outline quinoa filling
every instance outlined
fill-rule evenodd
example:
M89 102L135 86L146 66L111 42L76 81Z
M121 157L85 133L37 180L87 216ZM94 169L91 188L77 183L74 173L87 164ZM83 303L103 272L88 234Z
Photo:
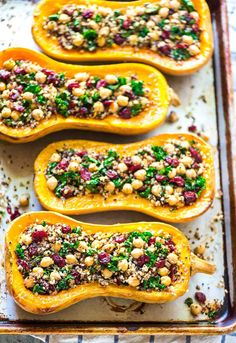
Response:
M27 227L21 235L15 250L17 258L18 269L24 278L24 286L36 294L56 294L63 290L73 288L81 284L96 282L103 286L111 284L131 286L139 290L154 291L170 291L175 283L180 277L179 269L182 263L179 259L179 253L171 236L163 231L160 235L156 236L150 231L136 231L121 233L98 232L90 235L85 232L82 227L73 227L59 223L53 225L44 221L35 223Z
M78 49L92 52L104 48L119 46L131 46L137 48L148 48L153 51L178 61L186 60L200 53L200 36L201 30L199 26L199 15L194 6L191 0L162 0L155 3L147 3L142 6L132 6L115 10L105 7L94 5L87 6L83 5L70 4L63 7L57 12L52 14L44 22L43 27L47 32L48 36L55 37L63 48L67 50Z
M88 118L103 119L110 115L115 115L123 119L129 119L141 113L149 104L149 99L150 89L145 87L143 81L137 79L136 75L128 76L127 77L108 74L103 78L92 75L86 72L77 73L71 78L66 77L65 73L60 73L46 69L37 64L30 61L9 59L3 63L3 69L0 69L0 123L10 127L22 127L29 126L32 128L36 127L42 119L48 119L54 115L58 114L66 118L70 116L81 118Z
M172 210L176 208L195 203L206 186L206 179L204 176L205 168L205 164L203 160L203 154L199 148L199 143L182 139L170 139L162 146L154 146L148 145L138 150L132 155L120 156L115 149L111 149L102 154L91 150L89 151L82 149L61 149L52 154L45 173L47 181L47 187L59 198L66 199L77 196L81 196L89 194L99 194L106 199L113 194L121 192L125 195L129 195L133 193L138 196L148 199L155 206L170 206Z

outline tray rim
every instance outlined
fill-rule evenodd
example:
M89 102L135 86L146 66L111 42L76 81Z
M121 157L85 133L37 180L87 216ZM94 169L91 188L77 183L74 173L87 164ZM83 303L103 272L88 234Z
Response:
M236 222L236 152L233 151L233 144L236 140L236 117L233 112L233 94L232 75L230 51L228 25L228 18L226 0L221 0L216 9L214 15L214 21L217 25L217 31L215 25L214 36L215 45L214 60L214 67L216 82L215 86L217 109L220 107L224 115L225 127L220 134L224 134L226 138L226 156L228 164L228 169L229 181L228 185L222 185L224 190L227 186L227 193L230 198L230 206L227 220L228 222L228 229L225 225L225 247L229 241L232 246L232 250L226 253L226 263L235 274L232 275L231 284L232 289L229 293L229 314L223 321L214 323L204 322L204 324L200 323L178 323L174 322L162 323L131 323L102 323L102 327L100 323L62 323L42 321L38 322L33 321L14 321L0 320L0 334L50 334L89 335L93 334L100 335L117 335L121 334L130 335L213 335L223 335L231 332L236 331L236 237L233 239L235 230L234 225ZM213 1L208 0L210 7ZM223 165L220 160L221 170ZM221 123L218 118L218 125ZM217 95L221 95L220 100ZM219 148L223 148L220 143Z

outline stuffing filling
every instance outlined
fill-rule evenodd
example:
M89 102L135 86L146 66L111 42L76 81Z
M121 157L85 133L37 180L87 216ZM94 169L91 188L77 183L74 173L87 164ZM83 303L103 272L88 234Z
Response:
M195 203L206 186L206 180L204 176L205 168L205 164L203 160L203 154L199 148L199 143L192 141L190 142L180 138L181 139L170 139L162 146L154 146L148 145L139 149L132 155L120 156L115 149L111 149L102 154L92 150L88 151L84 149L65 149L59 150L53 153L48 164L45 174L47 181L47 186L58 198L67 199L71 197L81 196L88 194L99 194L105 198L121 192L125 195L129 195L133 193L138 196L148 199L155 206L170 206L172 211L176 208Z
M19 271L23 274L25 287L38 294L55 294L63 290L73 288L81 284L96 282L103 286L111 284L131 286L139 290L154 291L171 291L174 283L181 278L179 270L182 263L179 259L179 253L171 236L163 231L160 235L156 237L151 231L137 231L122 233L97 232L96 234L88 234L80 227L73 227L59 223L53 225L44 221L35 223L27 227L21 235L15 251Z
M68 4L61 8L58 12L51 15L44 22L43 27L47 32L48 36L56 38L61 46L67 50L78 49L92 52L99 49L117 46L131 46L137 48L148 48L157 53L179 61L186 60L200 53L200 36L201 30L199 26L199 14L195 9L191 0L161 0L155 3L147 3L142 6L127 6L129 7L114 10L107 7L92 5L88 6L84 5Z
M0 123L10 127L22 127L29 126L32 128L36 127L42 119L47 119L56 114L59 114L66 118L70 116L81 118L88 118L103 119L108 116L113 114L123 119L128 119L138 115L141 112L149 105L149 99L150 89L145 87L142 80L137 79L136 75L126 77L108 74L103 78L84 72L75 74L73 78L66 77L65 73L58 73L54 71L46 69L37 64L30 61L9 59L3 63L3 69L0 69Z

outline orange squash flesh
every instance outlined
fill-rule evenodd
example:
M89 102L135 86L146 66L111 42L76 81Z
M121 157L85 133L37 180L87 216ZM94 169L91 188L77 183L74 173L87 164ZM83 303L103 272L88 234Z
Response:
M163 223L147 222L110 225L99 225L83 223L62 215L52 212L31 212L23 215L12 222L6 235L6 249L5 264L8 288L15 301L26 311L37 314L47 314L59 311L84 299L100 296L111 296L125 298L150 303L163 303L171 301L184 294L187 290L190 277L190 271L193 259L194 272L202 272L210 274L214 273L215 266L190 255L190 248L187 238L177 229L172 226ZM180 253L179 259L183 262L179 269L181 276L173 285L173 289L171 292L163 291L157 292L153 291L151 292L141 291L129 286L121 285L123 286L109 285L104 287L95 282L87 284L79 285L75 288L64 290L55 295L36 295L24 286L24 280L17 266L17 257L15 253L16 246L19 241L20 234L25 231L30 224L34 224L36 220L42 221L44 220L49 224L53 224L62 223L73 226L81 226L86 233L91 234L98 232L109 232L113 233L118 232L122 233L134 231L150 231L155 235L165 232L171 235L177 249Z
M43 29L43 23L46 17L58 11L62 7L67 4L89 5L94 4L113 9L122 9L131 6L141 6L148 2L143 0L129 2L117 1L87 0L42 0L36 7L34 14L34 21L32 29L33 36L36 42L43 51L50 56L57 59L66 61L87 62L94 62L94 63L107 61L111 62L124 61L135 61L150 64L156 67L166 73L174 75L182 75L195 72L201 68L211 57L213 50L213 39L210 12L207 4L205 0L194 0L192 1L200 17L199 25L201 29L200 40L201 50L200 54L185 61L176 61L170 57L162 56L157 53L145 48L135 49L130 46L121 47L119 46L108 48L99 49L95 52L83 52L77 49L67 50L61 47L57 40L47 35L47 31ZM158 3L158 0L149 0L149 3Z
M15 143L20 143L32 141L52 132L59 131L65 129L77 129L110 132L124 135L128 135L145 133L153 129L162 124L165 119L171 98L170 90L163 75L154 68L146 65L134 63L102 66L82 66L59 63L38 52L23 48L10 48L0 52L0 69L4 62L10 58L28 60L37 63L45 68L51 69L57 72L65 72L67 77L73 77L74 74L85 71L98 76L103 77L107 74L113 74L127 77L134 74L150 88L150 105L140 114L130 119L123 119L115 115L110 115L103 119L78 118L72 117L65 118L61 115L53 115L51 118L42 120L35 128L26 127L18 128L12 128L5 125L0 125L0 139L6 140Z
M35 174L34 185L35 191L40 202L45 208L51 210L66 214L81 214L104 211L117 210L132 210L144 213L167 222L186 222L195 219L206 211L211 205L214 198L215 187L214 170L214 164L211 147L205 142L197 136L190 134L184 133L182 134L162 134L137 143L127 144L111 144L107 143L82 140L70 140L52 143L41 152L37 158L34 166ZM127 195L121 192L114 195L110 194L106 200L99 194L91 194L82 196L72 197L65 200L56 197L52 191L47 187L45 174L50 157L56 150L64 148L77 148L84 149L88 151L95 151L99 153L104 153L109 149L114 148L120 156L127 155L131 156L137 150L149 144L154 145L163 145L168 139L177 139L181 136L190 141L193 140L200 143L200 148L204 155L203 159L207 171L203 174L206 179L206 187L202 192L200 196L194 204L182 207L173 211L168 206L154 207L150 201L139 196L134 193Z

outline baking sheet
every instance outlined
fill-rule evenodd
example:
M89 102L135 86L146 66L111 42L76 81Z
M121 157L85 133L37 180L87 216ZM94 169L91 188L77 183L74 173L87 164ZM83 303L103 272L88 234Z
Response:
M198 285L207 296L208 300L218 299L223 303L225 299L225 292L223 279L224 269L223 236L223 225L220 220L215 223L214 218L220 218L222 207L221 198L217 197L212 208L200 218L189 223L176 225L187 235L193 248L201 243L205 243L209 246L206 250L205 257L215 263L218 271L212 276L197 274L191 280L189 292L174 302L162 305L150 304L141 304L126 300L97 298L84 301L58 313L46 317L28 314L15 305L12 299L5 290L4 271L1 263L0 272L1 281L0 286L0 316L11 321L20 320L74 321L95 322L109 321L116 322L148 322L187 321L198 321L206 318L204 316L195 318L190 315L188 307L184 303L184 299L193 296ZM219 159L217 148L218 135L214 85L214 74L211 62L201 70L192 76L182 77L167 77L168 82L178 93L182 102L181 106L175 109L180 119L175 123L168 123L146 135L127 137L102 133L75 131L65 131L45 137L35 142L17 146L9 143L0 142L0 180L6 181L10 177L9 186L0 184L0 198L2 192L1 188L5 189L11 201L11 207L17 206L19 194L30 193L30 207L26 210L40 210L41 206L35 197L32 186L33 178L33 163L38 153L51 142L64 139L90 139L117 143L134 142L162 132L183 132L194 123L200 132L204 131L209 138L209 143L214 147L215 155L216 179L216 188L220 190L220 182ZM34 2L25 0L8 0L0 5L0 50L12 46L19 46L37 49L31 37L31 25ZM145 220L152 221L152 217L129 211L93 214L80 216L78 220L104 224ZM3 217L0 239L0 255L3 256L4 237L8 216ZM2 207L6 205L2 198ZM228 308L225 308L224 316Z

